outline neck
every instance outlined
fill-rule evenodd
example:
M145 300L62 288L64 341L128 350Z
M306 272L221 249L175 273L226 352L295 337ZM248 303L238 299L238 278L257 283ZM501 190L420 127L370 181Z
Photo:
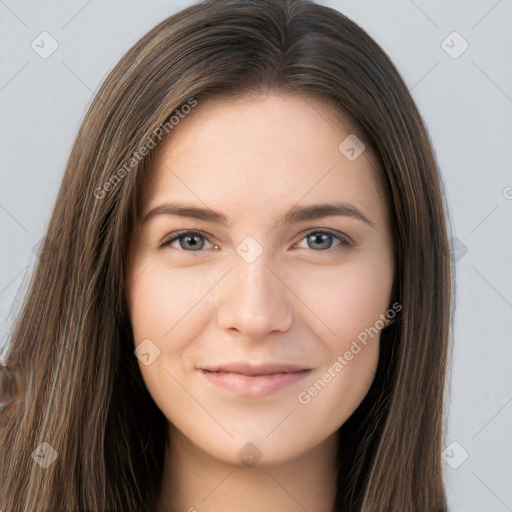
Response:
M338 438L336 433L314 448L292 460L285 461L279 464L265 465L259 463L251 467L240 465L236 466L215 458L198 447L176 429L172 429L170 446L166 453L161 492L158 502L158 512L224 512L228 510L236 510L240 512L292 512L332 512L336 493L337 462L336 458Z

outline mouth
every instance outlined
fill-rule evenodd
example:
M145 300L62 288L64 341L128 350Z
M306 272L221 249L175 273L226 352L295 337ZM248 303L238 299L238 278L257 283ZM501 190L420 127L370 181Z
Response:
M310 368L304 366L289 364L269 363L258 365L252 365L242 362L238 362L200 368L206 371L214 373L233 373L248 376L262 376L266 375L297 373L303 371L310 370Z
M300 366L284 364L268 364L255 366L242 363L215 366L206 368L199 368L204 376L213 384L238 396L250 398L257 398L269 396L292 385L301 380L306 376L311 373L312 369Z

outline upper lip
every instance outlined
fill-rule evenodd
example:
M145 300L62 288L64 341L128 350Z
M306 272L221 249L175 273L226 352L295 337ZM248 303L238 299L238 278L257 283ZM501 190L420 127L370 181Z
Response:
M295 373L311 369L300 365L288 364L278 364L270 363L258 365L253 365L241 362L216 365L201 368L201 369L212 372L227 372L240 374L248 376L264 375L268 375L280 373Z

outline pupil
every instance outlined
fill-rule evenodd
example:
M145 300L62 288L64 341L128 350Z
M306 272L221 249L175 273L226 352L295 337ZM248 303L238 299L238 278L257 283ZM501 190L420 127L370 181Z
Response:
M327 234L314 234L310 236L312 236L314 240L314 243L321 244L327 242L328 244L330 240ZM324 237L325 237L323 240L321 239Z
M196 235L190 235L186 237L186 243L187 243L194 248L195 246L196 248L199 244L196 239L200 238Z
M188 236L187 239L189 241L190 245L194 246L197 245L197 238L194 234L193 236Z

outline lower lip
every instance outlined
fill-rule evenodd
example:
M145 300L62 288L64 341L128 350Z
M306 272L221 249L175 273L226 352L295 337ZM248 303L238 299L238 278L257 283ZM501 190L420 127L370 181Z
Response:
M280 373L265 375L249 376L241 374L233 373L212 372L205 370L200 371L213 383L218 386L234 393L239 396L253 398L265 397L273 394L299 381L310 374L311 370L307 370L291 373Z

